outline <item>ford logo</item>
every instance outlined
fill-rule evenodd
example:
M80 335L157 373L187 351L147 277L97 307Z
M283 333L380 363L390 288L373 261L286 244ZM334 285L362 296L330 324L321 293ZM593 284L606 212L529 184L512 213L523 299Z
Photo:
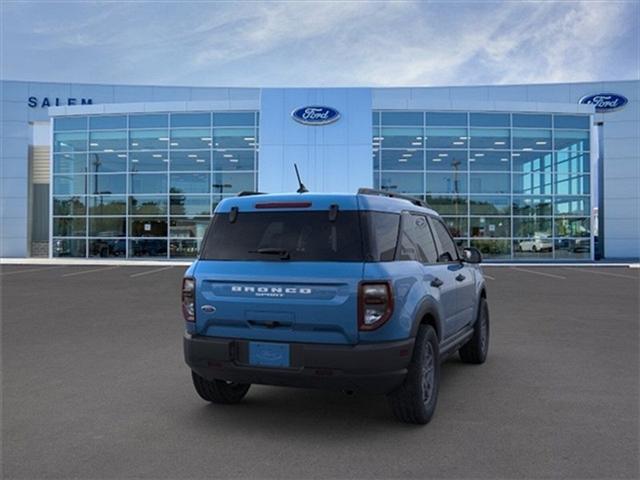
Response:
M292 118L298 122L307 125L326 125L337 121L340 117L340 113L336 110L332 108L323 106L306 106L294 110L291 114Z
M580 104L585 104L594 105L596 113L605 113L621 109L625 105L628 103L628 99L621 95L609 93L603 93L601 94L595 94L582 97L579 101Z

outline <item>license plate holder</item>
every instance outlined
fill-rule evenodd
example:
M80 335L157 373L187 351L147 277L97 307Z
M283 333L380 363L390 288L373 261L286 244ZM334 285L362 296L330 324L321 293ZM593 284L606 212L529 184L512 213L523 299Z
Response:
M261 366L279 368L286 368L290 367L290 348L289 344L280 343L258 342L249 342L249 364L255 366Z

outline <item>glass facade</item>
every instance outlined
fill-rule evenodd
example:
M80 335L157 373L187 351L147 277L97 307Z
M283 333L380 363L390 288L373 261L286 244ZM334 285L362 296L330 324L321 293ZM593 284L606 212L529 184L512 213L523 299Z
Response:
M52 177L52 256L95 257L161 257L166 258L195 257L213 210L221 199L244 190L255 190L257 185L258 153L258 112L207 112L83 116L63 117L54 119Z
M551 259L566 260L591 258L590 115L531 114L519 113L374 111L372 139L374 183L375 188L422 197L443 216L459 245L479 247L486 259Z

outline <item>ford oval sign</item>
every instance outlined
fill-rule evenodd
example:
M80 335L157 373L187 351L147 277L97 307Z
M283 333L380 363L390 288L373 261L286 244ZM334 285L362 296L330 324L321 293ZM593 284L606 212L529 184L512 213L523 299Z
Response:
M581 104L587 104L594 105L596 113L605 113L621 109L625 105L628 103L628 99L622 95L609 93L604 93L602 94L595 94L582 97L579 102Z
M340 113L336 110L332 108L323 106L307 106L296 109L290 115L298 122L307 125L313 125L317 126L330 124L336 121L340 118Z

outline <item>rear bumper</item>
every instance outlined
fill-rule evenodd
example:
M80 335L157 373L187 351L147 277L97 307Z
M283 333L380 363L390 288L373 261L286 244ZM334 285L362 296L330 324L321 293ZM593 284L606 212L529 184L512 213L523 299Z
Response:
M407 373L407 368L413 351L414 339L394 342L360 345L342 345L290 343L290 368L280 368L249 366L249 341L224 338L197 336L186 333L184 337L184 350L185 360L191 369L201 376L208 379L219 379L241 383L260 384L324 389L361 391L371 393L388 393L401 385Z

